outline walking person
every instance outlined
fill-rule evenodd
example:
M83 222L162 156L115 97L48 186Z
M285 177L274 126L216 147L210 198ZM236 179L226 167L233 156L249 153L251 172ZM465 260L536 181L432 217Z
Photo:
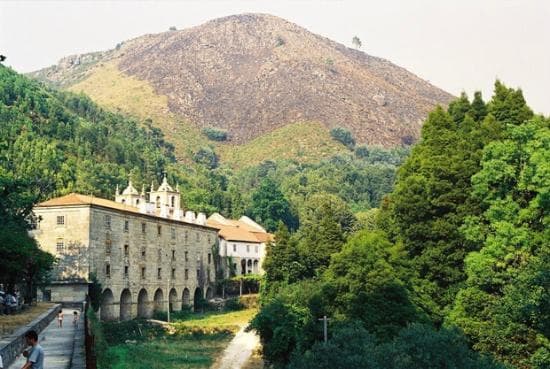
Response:
M58 327L61 328L62 328L63 320L63 313L64 312L60 311L57 316L58 322Z
M31 346L30 351L26 350L22 353L27 359L27 363L20 369L43 369L44 356L44 352L42 347L38 343L38 335L36 331L30 329L25 335L27 345Z
M75 310L73 313L73 324L76 329L78 326L78 320L79 316L77 311Z

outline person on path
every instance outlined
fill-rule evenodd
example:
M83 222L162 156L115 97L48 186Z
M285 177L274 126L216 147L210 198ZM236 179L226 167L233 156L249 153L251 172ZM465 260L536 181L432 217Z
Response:
M27 362L21 369L43 369L44 356L44 352L42 347L38 343L38 335L36 331L30 329L25 335L27 345L31 346L30 351L24 351L23 355L27 358Z
M63 319L63 315L62 311L60 311L57 316L58 322L58 327L61 328L62 328Z

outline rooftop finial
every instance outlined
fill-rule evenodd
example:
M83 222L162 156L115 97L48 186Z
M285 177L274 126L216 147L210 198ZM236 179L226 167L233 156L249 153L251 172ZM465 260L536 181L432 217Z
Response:
M151 192L154 192L154 183L152 180L151 185Z
M119 190L119 186L117 183L115 193L116 196L119 196L120 192Z
M141 196L145 196L145 186L146 185L142 184Z

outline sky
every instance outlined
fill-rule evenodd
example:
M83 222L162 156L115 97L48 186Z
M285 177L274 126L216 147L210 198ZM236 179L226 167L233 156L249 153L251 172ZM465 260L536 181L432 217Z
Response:
M495 79L499 79L509 86L522 88L529 105L538 113L550 114L550 94L546 91L550 84L550 0L348 0L301 0L241 1L219 0L145 1L4 1L0 2L0 53L7 56L6 64L20 72L28 72L54 64L61 58L68 55L111 49L119 42L145 34L163 32L173 25L179 29L195 26L213 18L240 13L267 13L284 18L319 34L349 46L353 36L358 36L362 42L362 50L368 54L383 57L455 95L465 92L471 96L475 90L481 90L486 98L490 98Z

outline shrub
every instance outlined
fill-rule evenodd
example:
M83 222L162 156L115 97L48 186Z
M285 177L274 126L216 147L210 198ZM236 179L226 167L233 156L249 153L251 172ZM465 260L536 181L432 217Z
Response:
M222 129L207 127L209 128L204 128L202 132L208 137L208 139L215 141L226 141L227 139L227 131Z
M209 169L213 169L217 167L219 159L215 152L211 149L207 147L204 147L200 149L195 153L193 158L196 163L204 165Z
M331 129L330 133L333 139L334 139L340 142L346 146L351 149L355 146L355 139L354 139L352 134L348 129L341 127L338 127Z

